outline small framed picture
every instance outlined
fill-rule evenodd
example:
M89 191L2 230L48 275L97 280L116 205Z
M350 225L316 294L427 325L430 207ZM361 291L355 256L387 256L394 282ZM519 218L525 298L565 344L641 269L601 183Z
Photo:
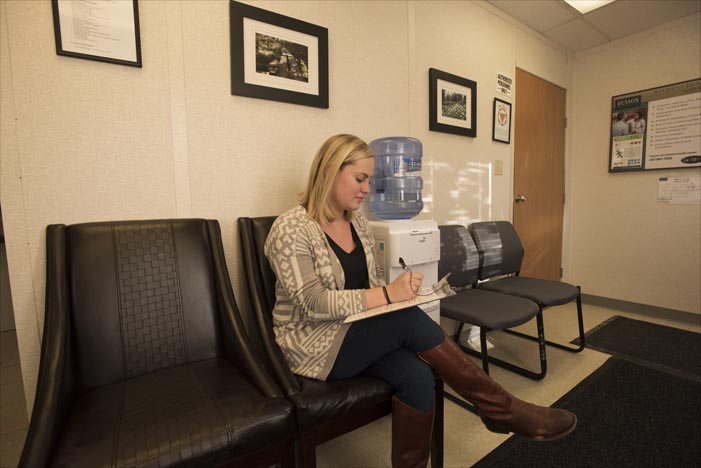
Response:
M493 111L493 131L492 140L508 144L510 143L511 121L511 104L498 98L494 98Z
M477 85L474 81L432 68L429 71L429 130L471 137L476 137L477 127L476 115Z
M329 108L328 63L328 32L326 28L231 0L230 5L230 27L232 95L237 95L323 108Z
M58 55L80 58L138 67L142 66L139 25L138 7L137 0L127 1L52 0L52 4L56 49Z

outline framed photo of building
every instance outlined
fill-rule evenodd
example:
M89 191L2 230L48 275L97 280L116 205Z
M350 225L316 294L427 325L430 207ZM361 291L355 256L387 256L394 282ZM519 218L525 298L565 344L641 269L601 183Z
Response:
M476 115L477 85L475 81L432 68L429 68L429 130L471 137L476 137L477 127Z
M230 27L232 95L237 95L323 108L329 108L328 65L328 32L326 28L231 0L230 5Z

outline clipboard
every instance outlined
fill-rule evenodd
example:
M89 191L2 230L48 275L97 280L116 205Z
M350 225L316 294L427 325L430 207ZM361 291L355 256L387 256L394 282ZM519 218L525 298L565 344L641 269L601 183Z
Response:
M370 309L366 311L354 314L346 317L343 323L350 323L372 317L400 310L438 300L456 294L450 287L447 280L451 273L447 273L440 281L429 288L423 288L419 291L417 296L412 299L406 301L398 302Z

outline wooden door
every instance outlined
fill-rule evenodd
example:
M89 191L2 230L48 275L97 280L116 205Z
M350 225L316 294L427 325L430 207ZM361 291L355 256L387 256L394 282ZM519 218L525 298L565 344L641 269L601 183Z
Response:
M521 275L547 279L559 280L561 276L562 242L564 202L564 168L566 113L566 90L517 68L515 81L514 152L514 208L513 215L514 225L524 246L525 254ZM522 196L524 201L516 201Z

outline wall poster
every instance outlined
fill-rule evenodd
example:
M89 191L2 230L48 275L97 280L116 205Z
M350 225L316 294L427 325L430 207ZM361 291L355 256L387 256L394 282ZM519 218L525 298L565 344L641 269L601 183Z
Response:
M612 97L611 130L608 172L622 172L661 169L701 167L701 79L687 81Z

